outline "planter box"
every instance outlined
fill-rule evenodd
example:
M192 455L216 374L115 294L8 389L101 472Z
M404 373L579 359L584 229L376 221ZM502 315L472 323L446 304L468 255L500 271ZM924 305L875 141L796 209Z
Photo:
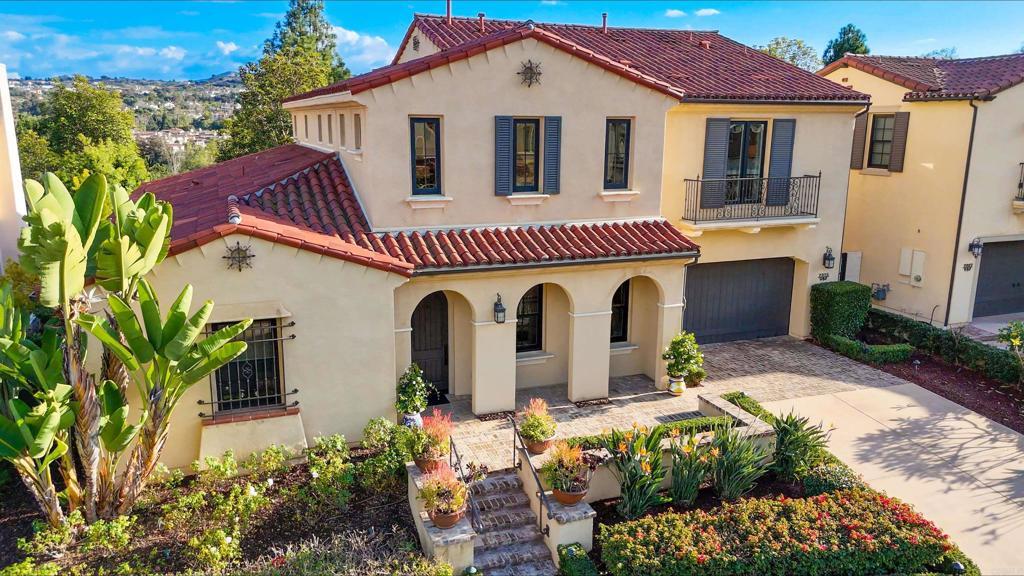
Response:
M477 536L468 517L464 517L450 529L440 529L433 524L424 508L423 502L418 498L424 475L412 461L406 464L408 483L408 497L419 540L425 556L442 560L452 565L455 574L459 574L474 563L474 546Z

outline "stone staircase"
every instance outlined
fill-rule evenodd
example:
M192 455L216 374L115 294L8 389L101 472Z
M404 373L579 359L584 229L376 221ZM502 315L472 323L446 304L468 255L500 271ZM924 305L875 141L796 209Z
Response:
M557 570L537 524L537 517L531 509L521 481L514 471L493 472L486 478L474 484L472 488L473 497L479 511L481 524L474 548L474 564L488 576L556 576Z

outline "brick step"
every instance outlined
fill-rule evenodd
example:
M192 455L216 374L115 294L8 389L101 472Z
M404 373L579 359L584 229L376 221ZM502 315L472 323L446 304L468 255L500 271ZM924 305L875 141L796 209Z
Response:
M546 545L539 539L484 550L474 551L474 564L479 568L484 570L486 574L490 575L493 569L502 568L512 568L541 560L551 560L551 554Z
M507 507L500 510L495 510L479 514L482 527L482 529L477 532L484 533L510 528L535 524L537 519L535 515L528 505L520 505L522 506Z
M521 489L507 491L493 492L473 496L473 500L481 514L506 508L523 506L529 503L529 499Z
M484 533L478 535L475 545L475 555L489 549L506 546L537 539L542 536L535 523L532 523L528 525L511 528L496 530Z
M527 563L493 569L487 572L487 576L556 576L558 572L554 562L549 559L544 560L539 560Z
M502 472L500 473L491 473L488 477L473 484L472 489L472 494L484 496L488 494L520 490L522 487L522 483L517 474L513 472Z

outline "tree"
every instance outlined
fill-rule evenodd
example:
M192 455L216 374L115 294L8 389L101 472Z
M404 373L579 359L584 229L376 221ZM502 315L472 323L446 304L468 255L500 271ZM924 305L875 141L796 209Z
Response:
M145 161L140 155L135 141L117 142L110 140L93 141L85 136L79 135L82 149L78 152L68 152L60 159L61 167L55 172L62 180L71 181L76 188L91 174L102 174L109 180L127 188L133 190L150 177Z
M840 59L847 53L858 54L869 54L870 50L866 43L867 39L863 31L851 23L840 29L838 36L829 42L823 54L822 59L825 65L827 65Z
M240 107L227 122L225 128L228 138L221 147L217 157L221 161L292 142L290 114L281 107L281 100L289 96L328 85L332 73L330 65L319 53L295 45L264 56L258 62L246 64L241 70L242 81L245 87L240 96Z
M821 68L822 64L813 48L800 39L793 39L786 37L776 37L764 46L754 46L760 51L809 71L816 71Z
M957 58L958 56L956 47L949 47L932 50L922 55L922 57L931 58L951 60Z
M51 150L48 140L33 129L23 128L19 121L16 131L19 155L22 173L27 177L38 178L45 172L56 170L60 164L59 156Z
M336 35L332 27L325 17L323 0L291 0L284 21L277 22L273 36L264 43L264 54L269 55L277 53L286 48L302 48L320 53L331 66L330 82L336 82L349 77L350 73L336 49Z

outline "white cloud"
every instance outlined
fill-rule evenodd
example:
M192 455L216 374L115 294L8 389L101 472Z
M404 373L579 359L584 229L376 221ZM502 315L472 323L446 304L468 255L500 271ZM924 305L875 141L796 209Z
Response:
M0 33L0 38L13 42L22 40L26 38L25 34L12 30L8 30Z
M711 8L703 8L696 11L695 14L697 16L711 16L715 15L720 14L719 10Z
M116 46L115 49L118 54L122 54L147 57L152 56L156 54L156 48L125 45L123 46Z
M552 6L561 4L562 3L558 0L541 0L541 4L544 5Z
M197 16L200 14L198 11L192 10L183 10L178 12L179 15L193 17L193 16Z
M163 57L168 59L181 61L184 58L187 52L185 49L175 46L168 46L160 50L159 54Z
M334 30L337 37L338 51L347 64L353 65L357 69L365 69L388 63L393 58L395 51L383 37L360 33L335 25Z
M219 40L215 42L217 47L223 55L228 55L238 50L239 46L233 42L224 42Z
M686 12L678 9L667 9L663 15L670 18L678 18L686 16Z

